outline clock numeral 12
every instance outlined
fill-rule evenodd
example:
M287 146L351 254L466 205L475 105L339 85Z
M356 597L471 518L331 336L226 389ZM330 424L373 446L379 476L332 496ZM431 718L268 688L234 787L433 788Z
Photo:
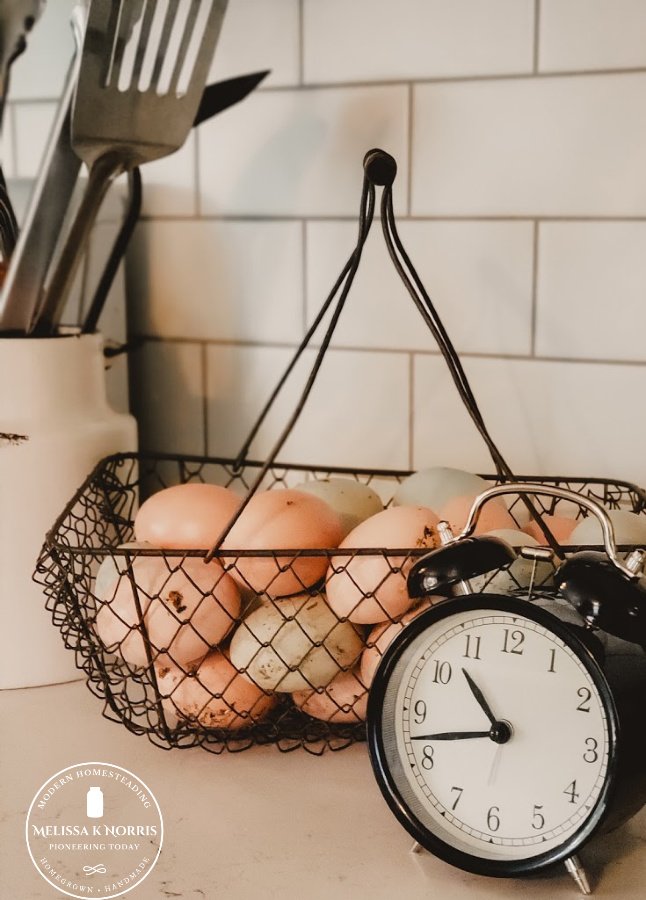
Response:
M505 637L502 652L518 655L522 655L525 636L522 631L517 629L512 631L509 629L504 629Z

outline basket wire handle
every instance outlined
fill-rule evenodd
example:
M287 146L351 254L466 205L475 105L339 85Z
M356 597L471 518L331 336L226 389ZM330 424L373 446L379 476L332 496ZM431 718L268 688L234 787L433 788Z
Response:
M461 398L489 450L498 474L502 479L515 477L489 434L459 358L434 306L400 240L396 227L392 199L392 186L398 169L394 158L380 149L369 150L364 159L364 175L359 220L359 234L356 246L327 298L262 410L234 462L234 473L242 468L252 443L275 400L332 303L341 285L342 289L304 389L293 413L236 512L203 560L207 563L211 561L261 483L290 434L308 398L332 337L357 271L374 216L375 186L383 187L381 210L382 227L387 247L395 268L436 341L448 366ZM540 512L525 494L520 496L557 557L563 559L564 553L543 519Z
M488 448L498 474L502 480L514 479L513 473L489 433L458 355L428 293L402 243L396 227L392 195L392 186L396 173L396 161L383 151L377 149L367 153L364 165L368 168L373 165L384 184L381 206L382 227L386 244L393 263L401 279L434 337L446 362L462 401ZM565 554L544 520L540 511L527 495L521 493L520 498L539 527L554 554L560 559L564 559Z
M242 467L252 441L297 361L305 350L324 315L331 305L340 287L341 292L312 367L306 384L295 409L236 512L211 548L204 556L204 563L210 562L257 490L291 432L308 398L329 345L357 271L374 216L375 192L374 184L364 174L359 219L359 232L357 244L319 313L304 337L281 378L261 412L234 463L234 471Z

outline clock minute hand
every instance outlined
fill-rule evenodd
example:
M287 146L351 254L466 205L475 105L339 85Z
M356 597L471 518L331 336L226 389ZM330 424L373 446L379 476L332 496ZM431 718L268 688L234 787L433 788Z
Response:
M446 732L424 735L411 736L411 740L441 740L448 741L490 737L490 731L462 731L460 732Z
M473 695L492 725L496 725L498 721L492 711L483 694L465 668L462 668L462 672L465 677Z

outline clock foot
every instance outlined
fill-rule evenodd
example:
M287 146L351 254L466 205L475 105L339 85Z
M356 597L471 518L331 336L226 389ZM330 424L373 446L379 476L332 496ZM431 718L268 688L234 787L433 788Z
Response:
M581 893L588 896L592 893L586 873L582 866L580 859L574 855L565 860L565 866L568 872L574 880Z
M423 849L421 845L416 841L415 841L411 847L409 852L417 854L423 851Z

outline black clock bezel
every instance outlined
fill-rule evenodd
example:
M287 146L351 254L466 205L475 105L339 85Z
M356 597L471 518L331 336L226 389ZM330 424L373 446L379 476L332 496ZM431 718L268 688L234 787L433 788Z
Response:
M409 834L424 848L439 858L463 870L482 875L505 877L514 877L539 872L571 856L592 836L602 822L611 800L617 772L619 721L616 705L605 675L591 652L567 624L553 614L520 597L481 593L443 600L413 619L395 638L385 652L375 674L369 693L366 724L368 749L375 778L391 811ZM507 860L487 859L458 849L444 841L419 821L405 803L388 767L382 737L382 716L385 693L394 668L408 646L428 627L456 613L482 610L490 608L528 618L549 629L576 653L596 685L608 716L609 759L604 785L593 809L577 830L563 843L542 854L522 859Z

